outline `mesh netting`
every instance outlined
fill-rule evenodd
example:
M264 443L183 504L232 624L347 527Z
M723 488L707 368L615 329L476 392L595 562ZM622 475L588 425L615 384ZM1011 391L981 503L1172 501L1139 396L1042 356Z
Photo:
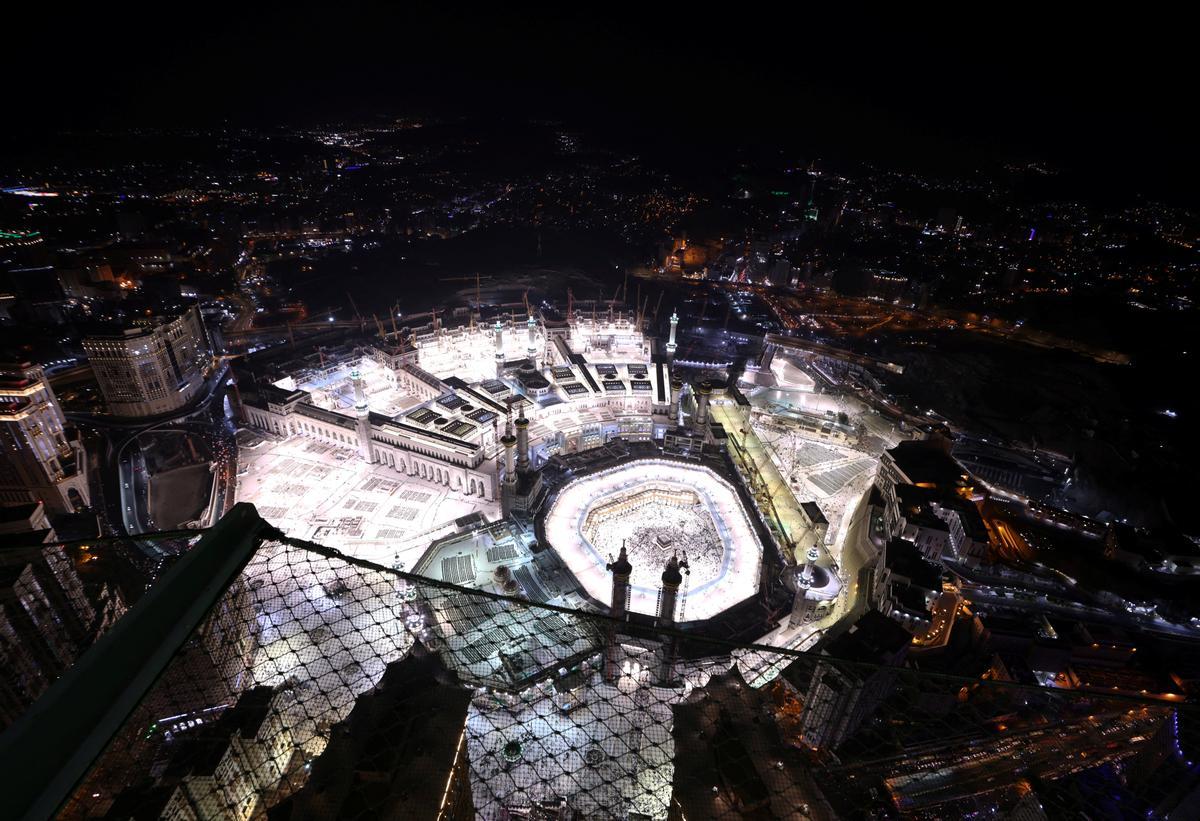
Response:
M1195 718L1191 705L1012 684L997 661L981 676L964 677L901 667L733 643L475 591L376 566L303 542L267 541L148 693L62 811L68 818L625 818L1101 818L1194 817L1198 773L1189 757Z
M0 547L0 732L14 722L144 595L153 580L197 542L200 533L186 532L162 533L136 539L107 539Z

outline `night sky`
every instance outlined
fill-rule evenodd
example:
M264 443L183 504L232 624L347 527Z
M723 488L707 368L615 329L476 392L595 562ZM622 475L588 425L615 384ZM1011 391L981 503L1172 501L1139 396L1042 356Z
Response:
M676 15L650 14L636 6L600 19L567 14L478 13L445 3L415 13L342 2L326 5L197 4L170 20L162 4L151 14L118 13L113 5L79 12L20 11L8 21L24 36L5 38L5 75L20 86L10 133L126 123L205 126L223 122L274 124L413 112L496 117L551 116L629 144L694 160L736 145L840 159L870 160L937 169L1008 160L1043 160L1075 171L1094 187L1184 197L1200 179L1188 122L1194 103L1188 27L1181 20L1075 19L1005 6L982 19L960 4L935 13L875 16L865 12L839 19L795 13L715 14L697 5Z

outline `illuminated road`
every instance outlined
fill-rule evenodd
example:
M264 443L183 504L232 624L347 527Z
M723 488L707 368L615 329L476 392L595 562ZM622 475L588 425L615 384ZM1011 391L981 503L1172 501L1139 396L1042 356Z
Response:
M121 418L105 415L65 413L67 419L79 425L93 428L106 437L106 457L100 461L103 496L107 507L106 518L112 527L130 536L159 529L159 524L150 520L147 508L148 491L144 460L138 447L130 448L142 434L161 429L181 429L196 435L211 435L219 475L215 490L220 497L212 511L218 517L231 505L237 465L237 448L226 400L228 365L223 363L207 381L205 395L187 408L173 415L150 420Z
M797 650L809 650L833 626L844 620L852 622L868 608L869 590L863 586L863 569L873 567L878 557L878 549L869 537L869 506L865 503L870 494L868 490L853 509L847 525L832 547L839 557L838 574L841 584L841 590L830 611L824 618L798 626L789 626L785 623L759 640L758 643ZM776 677L780 671L794 660L792 656L756 651L735 651L734 656L745 680L753 686L761 686Z
M916 649L930 649L943 647L948 643L959 609L962 605L963 599L956 590L946 589L939 596L933 608L929 627L923 632L914 635L913 644Z
M1135 625L1143 630L1195 639L1199 628L1170 622L1153 615L1146 615L1136 620L1131 620L1130 614L1116 611L1107 606L1095 606L1067 600L1039 591L1033 591L1011 586L963 583L960 590L972 604L986 605L989 610L1013 610L1027 613L1033 611L1108 624L1128 630Z
M819 545L823 552L818 564L838 577L842 588L829 613L820 620L791 628L785 623L761 639L759 643L802 650L810 649L829 628L843 619L856 618L866 608L867 590L860 590L862 568L873 566L879 550L869 537L868 506L864 503L869 493L869 489L846 504L841 521L831 522L832 543ZM709 406L713 420L721 424L735 445L730 451L736 461L747 460L752 464L739 464L744 477L756 471L762 482L756 497L774 532L782 531L794 545L808 533L807 524L794 493L776 466L767 446L748 424L742 422L733 405L719 402ZM773 679L792 658L769 653L737 653L738 665L749 683L756 686ZM804 557L793 557L800 562Z
M995 538L992 541L1001 559L1009 563L1016 563L1034 560L1035 553L1025 540L1015 529L1002 519L990 518L983 521Z
M998 737L947 742L934 751L854 764L837 769L853 784L870 784L882 778L900 810L909 812L1016 786L1030 778L1051 780L1133 754L1150 740L1169 714L1167 710L1143 708L1083 717L1054 726L1011 732Z
M881 368L890 372L900 372L900 366L877 358L809 340L772 334L767 334L765 338L765 345L773 345L779 348L791 351L808 354L816 354L868 367Z

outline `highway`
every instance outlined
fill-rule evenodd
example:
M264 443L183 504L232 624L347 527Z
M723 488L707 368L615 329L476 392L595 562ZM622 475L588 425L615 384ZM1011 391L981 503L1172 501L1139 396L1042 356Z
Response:
M68 413L65 417L80 426L93 429L105 438L105 457L99 461L105 518L118 535L135 535L161 529L171 529L175 523L156 523L150 518L148 506L150 480L141 450L136 443L139 436L156 430L175 429L195 435L213 437L211 445L218 458L219 477L216 485L220 498L213 509L218 517L232 505L237 465L236 426L227 411L228 364L224 363L207 379L205 392L200 400L175 414L150 420L122 418L96 414Z
M957 590L946 589L939 596L933 608L929 627L922 632L914 634L913 645L915 651L944 647L948 642L963 600Z
M977 605L986 605L993 610L1012 610L1024 613L1041 612L1073 619L1084 619L1088 621L1108 624L1126 629L1131 627L1130 613L1115 612L1109 607L1086 605L1049 596L1044 592L1035 593L1016 587L997 587L964 583L961 589L969 601ZM1132 623L1144 630L1195 639L1199 628L1177 624L1166 620L1156 615L1144 615Z
M948 803L970 799L990 792L1014 787L1032 777L1051 780L1133 754L1150 740L1169 715L1169 710L1144 707L1117 711L1110 706L1104 713L1078 717L1055 724L1006 732L998 736L953 739L924 754L913 754L910 750L903 755L855 763L834 769L851 783L865 785L883 780L901 812L913 812Z
M868 355L857 353L818 342L800 338L784 336L776 334L767 334L764 339L765 346L774 346L793 352L805 354L815 354L863 366L880 368L890 372L900 372L900 366Z
M1005 521L997 518L984 518L984 524L993 536L992 544L998 552L1001 559L1010 564L1019 564L1020 562L1031 561L1035 558L1035 552L1020 534Z

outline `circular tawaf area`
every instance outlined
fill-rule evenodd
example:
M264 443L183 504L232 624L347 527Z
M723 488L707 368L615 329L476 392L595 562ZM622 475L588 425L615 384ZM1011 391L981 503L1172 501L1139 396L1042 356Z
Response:
M706 620L757 593L763 550L749 513L745 510L734 487L707 467L657 459L641 459L572 480L560 490L543 521L547 540L591 598L608 605L611 598L611 576L605 566L625 545L632 568L629 609L648 614L655 613L663 569L672 554L687 558L691 571L686 581L687 600L683 610L683 621Z

